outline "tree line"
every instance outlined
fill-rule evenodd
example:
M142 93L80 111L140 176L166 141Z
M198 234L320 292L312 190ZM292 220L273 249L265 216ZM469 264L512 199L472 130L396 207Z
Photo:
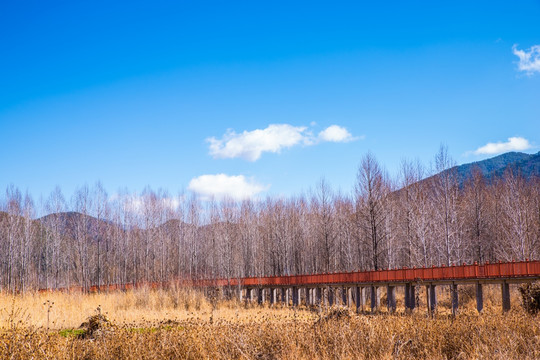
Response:
M29 194L23 194L15 185L8 186L0 202L0 291L13 291L82 286L163 281L188 278L230 278L254 276L302 274L455 264L476 262L538 259L540 251L540 180L538 176L527 178L509 167L501 177L485 179L478 168L462 183L445 147L441 147L434 160L433 176L419 161L402 161L398 177L392 179L370 152L361 159L354 188L349 194L337 192L323 179L306 195L235 201L231 199L202 199L193 194L183 194L173 197L166 191L147 188L139 195L123 191L110 197L101 183L79 187L68 200L58 186L38 206ZM49 214L38 219L37 212Z

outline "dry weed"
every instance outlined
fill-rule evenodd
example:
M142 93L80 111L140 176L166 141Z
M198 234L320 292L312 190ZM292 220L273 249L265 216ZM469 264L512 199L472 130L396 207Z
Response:
M151 291L145 288L134 292L84 295L80 294L33 294L16 297L0 296L3 317L0 321L0 358L25 359L70 358L97 359L123 358L128 359L162 359L166 358L195 359L407 359L474 359L478 358L513 359L540 359L540 323L516 304L517 292L514 297L514 309L503 315L498 304L489 304L482 315L474 311L474 301L463 295L461 312L454 318L441 307L438 314L431 318L426 316L425 309L419 309L411 315L406 315L401 307L395 315L388 315L383 309L376 315L357 315L349 309L336 307L318 313L303 307L292 309L279 306L247 306L233 300L208 300L201 294L191 289L183 293L181 289ZM51 330L46 328L47 309L42 305L47 300L55 303L49 311ZM76 329L81 322L91 316L81 331ZM80 332L90 334L90 328L94 328L91 336L82 336ZM446 296L443 290L440 295L443 304Z

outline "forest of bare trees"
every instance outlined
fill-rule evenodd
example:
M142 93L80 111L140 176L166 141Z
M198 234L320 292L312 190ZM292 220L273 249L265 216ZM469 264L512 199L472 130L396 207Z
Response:
M459 182L446 149L442 147L436 156L434 170L429 170L417 161L402 161L399 178L391 179L373 155L369 153L363 157L358 168L356 184L350 195L334 191L323 178L308 195L236 201L229 199L207 200L192 194L171 195L163 190L155 191L149 188L136 195L123 191L111 197L99 182L92 187L82 186L68 199L57 186L43 201L36 203L29 194L23 194L16 186L9 186L0 200L0 290L23 291L39 288L50 288L157 281L185 278L234 277L312 273L455 264L460 263L538 259L540 252L540 180L537 176L527 179L509 168L501 178L485 179L477 169L463 184ZM36 214L49 214L38 219Z

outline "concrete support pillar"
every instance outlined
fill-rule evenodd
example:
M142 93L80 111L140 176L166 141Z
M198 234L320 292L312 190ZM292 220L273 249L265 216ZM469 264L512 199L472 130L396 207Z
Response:
M502 306L503 312L506 312L510 310L511 306L510 297L510 293L509 284L505 282L501 284L502 296Z
M367 287L363 288L363 302L365 305L367 307L371 300L371 294L370 287Z
M316 305L319 306L321 305L322 295L322 288L318 287L316 288L315 289L315 297Z
M342 299L340 300L342 301L341 305L345 307L348 306L347 299L347 289L346 287L342 287L341 290Z
M255 301L256 293L256 289L252 288L251 290L250 288L250 301L253 302Z
M387 304L388 310L390 313L394 313L396 309L395 290L395 288L396 287L388 285L390 286L387 286Z
M405 283L405 293L404 297L405 301L405 305L406 311L408 310L412 311L415 309L416 305L416 287L415 285L411 283L407 283L406 285Z
M333 306L334 302L334 289L331 287L329 287L327 288L328 294L327 293L328 299L328 306Z
M293 306L295 307L299 305L299 291L298 287L293 287L292 290L292 296Z
M410 300L410 283L406 283L405 286L404 292L404 296L405 310L407 311L411 309Z
M476 283L476 298L477 310L480 314L482 312L483 308L483 287L481 283Z
M415 284L411 284L410 287L410 299L409 301L411 310L414 310L416 307L416 288Z
M351 307L353 303L353 288L351 287L350 286L347 290L347 301L348 307Z
M243 293L244 289L240 287L239 289L238 287L238 299L240 303L242 303L244 299Z
M372 285L370 288L371 290L371 311L373 312L378 309L378 305L380 301L378 298L378 288Z
M456 315L458 311L458 286L456 283L452 283L451 288L451 294L452 314L455 315Z
M291 290L290 288L286 288L285 292L286 294L286 306L289 306L291 301Z
M264 303L264 290L263 288L259 288L258 291L258 304L261 305Z
M360 286L356 286L355 289L355 298L356 312L359 313L362 308L363 311L363 292L361 287Z
M429 284L429 310L431 313L435 313L437 306L436 288L435 284L431 284L430 286Z
M270 293L270 304L273 306L276 302L276 289L272 288L269 289Z

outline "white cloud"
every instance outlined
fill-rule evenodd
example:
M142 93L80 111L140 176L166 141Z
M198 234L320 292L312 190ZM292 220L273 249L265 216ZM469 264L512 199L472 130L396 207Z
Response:
M224 174L217 174L215 175L202 175L191 180L188 186L188 189L200 195L204 198L209 198L214 197L220 199L226 197L230 197L236 200L240 200L253 197L262 192L267 190L270 186L265 186L256 182L252 179L247 179L244 175L231 176Z
M263 152L279 153L283 149L298 145L308 146L317 144L324 141L331 142L347 142L357 140L345 128L337 125L332 125L319 133L318 137L314 136L312 132L306 127L302 126L294 126L287 124L272 124L264 129L259 129L237 133L233 130L229 129L220 140L212 137L205 140L210 143L210 154L215 158L242 158L249 161L255 161L259 159Z
M535 73L540 73L540 45L535 45L527 50L518 50L515 44L512 49L513 50L513 54L519 57L518 68L521 71L525 72L529 75L533 75Z
M521 151L526 150L531 148L532 146L527 139L520 137L510 137L507 142L489 143L481 147L474 151L474 154L478 155L487 154L498 154L511 151Z
M319 139L323 141L332 142L349 142L357 139L353 137L346 128L336 125L332 125L327 128L319 133Z
M206 140L210 143L210 154L216 158L235 158L239 157L251 161L255 161L260 158L262 152L269 152L278 153L284 148L288 148L306 141L306 127L297 127L286 124L272 124L264 129L258 129L251 131L245 131L239 134L236 133L232 130L228 130L221 140L213 137Z

